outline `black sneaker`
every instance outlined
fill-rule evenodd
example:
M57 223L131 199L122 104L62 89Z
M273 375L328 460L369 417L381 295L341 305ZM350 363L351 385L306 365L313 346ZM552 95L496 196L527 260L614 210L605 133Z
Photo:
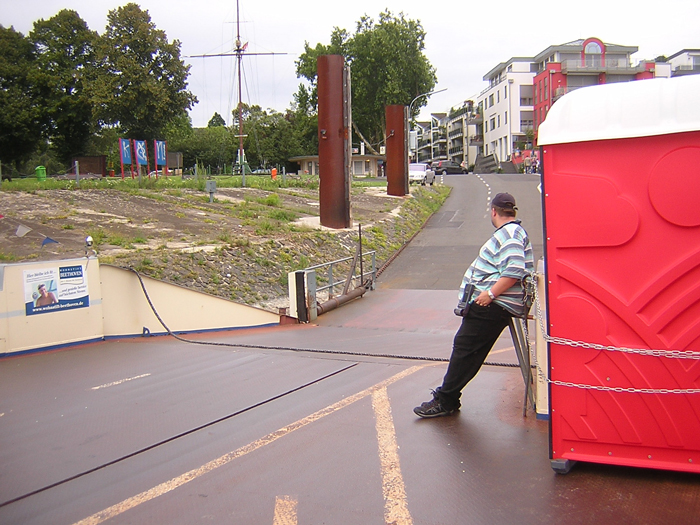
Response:
M419 407L415 407L413 411L417 415L423 418L432 418L450 415L456 411L454 409L450 410L445 408L435 395L432 400L422 403Z

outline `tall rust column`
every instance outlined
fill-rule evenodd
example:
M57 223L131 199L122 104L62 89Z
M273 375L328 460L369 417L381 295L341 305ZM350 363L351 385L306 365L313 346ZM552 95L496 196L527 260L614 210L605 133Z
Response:
M349 71L344 68L344 58L340 55L322 55L317 58L318 124L319 132L320 217L321 225L337 229L351 227L350 202L350 159L349 130L351 118L350 111L350 98Z
M403 196L409 193L408 168L408 137L407 128L408 122L407 107L402 105L390 105L385 107L386 127L386 160L387 194L395 196Z

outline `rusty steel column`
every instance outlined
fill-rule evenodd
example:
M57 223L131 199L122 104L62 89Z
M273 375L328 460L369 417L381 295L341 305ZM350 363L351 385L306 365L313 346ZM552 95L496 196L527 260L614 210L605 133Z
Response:
M320 187L319 189L321 225L337 229L351 227L350 205L349 150L349 128L350 124L349 101L349 76L344 67L344 58L340 55L320 55L317 60L317 68L319 160Z
M407 112L408 107L401 105L390 105L385 108L387 138L386 143L386 160L387 194L395 196L403 196L409 193L408 168L408 138L407 127L408 123Z

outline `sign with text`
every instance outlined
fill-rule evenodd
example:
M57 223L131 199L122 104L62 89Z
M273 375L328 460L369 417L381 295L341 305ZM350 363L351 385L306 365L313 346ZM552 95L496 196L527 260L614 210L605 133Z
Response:
M72 265L23 271L26 316L57 311L62 311L89 306L89 296L86 267L81 264Z
M156 159L156 166L163 166L167 164L166 157L166 141L155 141Z
M147 147L145 141L138 141L134 140L135 147L135 151L137 163L140 165L148 165Z
M121 156L121 160L122 164L132 164L131 148L130 143L128 139L120 139L119 140Z

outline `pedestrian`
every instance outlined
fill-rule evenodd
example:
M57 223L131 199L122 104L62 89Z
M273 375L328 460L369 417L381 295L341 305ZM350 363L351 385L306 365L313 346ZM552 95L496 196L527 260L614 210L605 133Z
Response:
M477 257L464 274L460 290L460 303L454 313L462 316L462 323L454 338L453 348L448 367L441 386L433 390L433 399L413 409L419 417L429 418L449 415L460 409L461 391L478 372L496 341L513 316L521 316L525 314L523 279L533 273L534 263L532 248L528 235L516 217L517 209L514 197L508 193L498 193L491 202L491 221L496 230L491 237L481 248Z

